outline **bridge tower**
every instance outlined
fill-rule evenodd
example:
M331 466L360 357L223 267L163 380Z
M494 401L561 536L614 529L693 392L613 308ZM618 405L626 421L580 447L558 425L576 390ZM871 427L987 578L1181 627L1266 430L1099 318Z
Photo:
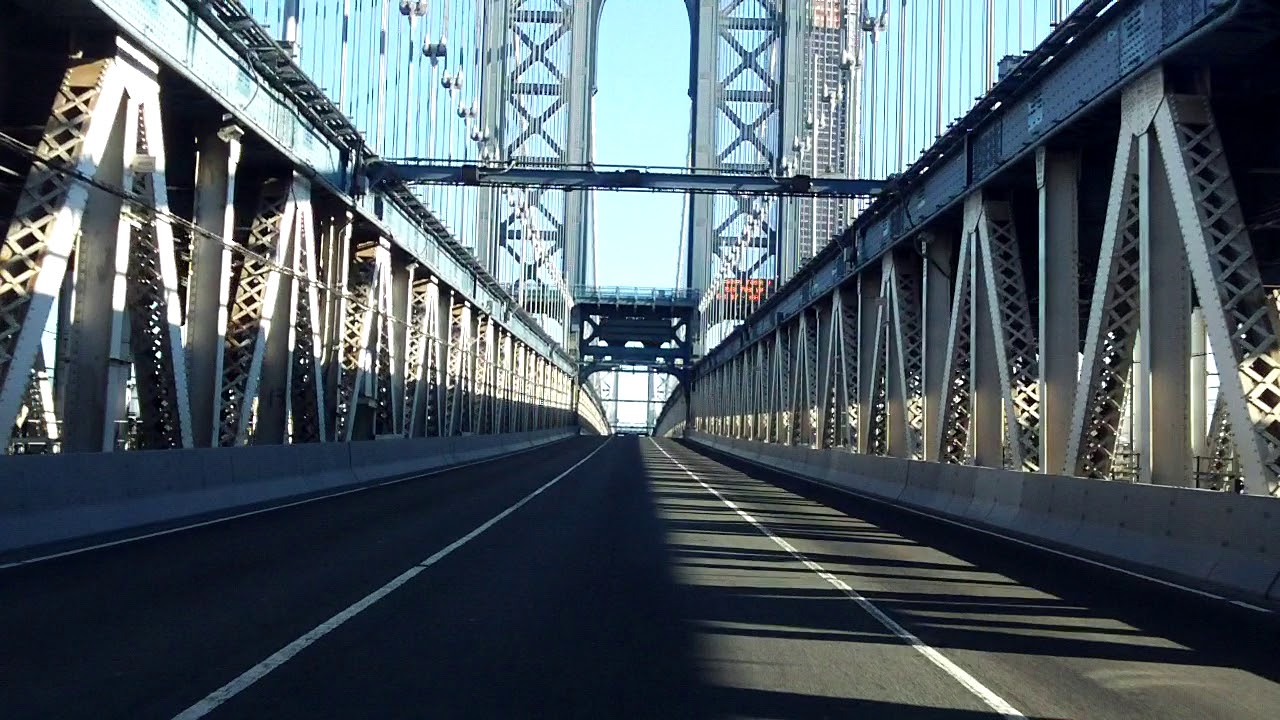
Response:
M711 172L845 177L854 174L858 75L864 24L854 0L685 0L691 29L689 93L692 100L692 169ZM592 100L595 89L599 19L606 0L488 0L485 15L481 115L486 137L482 158L524 166L584 167L591 164ZM727 293L743 301L725 304L720 317L704 317L702 325L739 320L851 221L848 201L828 199L757 199L724 195L697 195L692 200L682 283L709 298ZM490 190L479 211L483 238L478 245L483 265L521 264L521 277L532 281L544 276L544 265L552 263L570 286L592 284L593 248L586 193L534 188L517 197ZM530 215L547 250L529 260L521 256Z

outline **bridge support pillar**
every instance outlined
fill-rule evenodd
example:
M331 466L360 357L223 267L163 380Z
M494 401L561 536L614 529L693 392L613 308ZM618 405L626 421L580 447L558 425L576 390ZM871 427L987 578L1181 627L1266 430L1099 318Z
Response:
M943 376L946 366L947 337L953 289L953 263L954 241L951 236L935 233L923 241L923 294L922 309L923 315L924 399L924 453L926 461L939 462L942 435L941 414L946 392L946 383Z
M1189 485L1191 481L1190 428L1190 352L1191 284L1184 252L1180 244L1169 240L1179 236L1178 222L1164 166L1152 133L1146 133L1138 138L1140 189L1139 253L1141 265L1139 352L1140 373L1134 399L1136 448L1140 482L1168 485Z
M202 135L197 142L197 162L194 205L194 221L199 231L209 233L207 237L193 239L188 297L185 344L194 444L198 447L209 447L216 442L214 429L217 425L219 384L222 372L232 256L230 247L235 225L236 174L241 152L238 129L230 128Z
M1039 259L1040 429L1041 469L1048 474L1064 472L1073 401L1078 381L1079 326L1078 192L1079 160L1077 153L1056 151L1039 148L1036 159L1039 211L1038 217Z
M877 367L882 366L883 349L879 343L882 336L882 286L879 268L867 267L858 277L858 342L857 351L858 383L857 452L867 454L875 453L873 437L882 411L875 406L879 400L877 389L879 382Z
M968 197L965 207L965 232L969 237L969 271L971 275L968 287L970 294L971 349L970 382L972 403L970 420L971 446L971 459L974 464L985 467L1003 467L1005 463L1001 427L1003 422L1004 400L1001 395L1000 367L996 350L998 340L991 322L994 310L990 298L982 245L982 224L984 220L984 199L981 193Z

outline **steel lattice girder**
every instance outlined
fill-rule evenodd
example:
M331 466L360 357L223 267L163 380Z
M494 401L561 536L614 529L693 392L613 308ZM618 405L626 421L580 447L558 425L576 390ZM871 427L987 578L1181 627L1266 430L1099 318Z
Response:
M114 124L114 115L123 97L125 80L115 57L72 66L66 73L55 98L45 130L36 148L37 159L28 174L6 233L0 265L0 419L0 438L6 448L11 430L9 419L16 417L27 390L43 332L61 286L88 197L87 188L59 168L72 167L82 176L93 177ZM111 110L98 113L99 106Z
M138 374L139 421L137 443L150 448L190 447L192 443L180 330L181 320L173 233L169 223L164 150L159 107L158 68L125 43L118 43L116 57L74 64L65 72L0 250L0 416L0 446L6 447L13 428L11 421L21 415L41 418L46 438L59 438L52 388L41 355L42 338L63 286L74 243L85 220L90 194L86 180L96 180L123 105L123 186L129 193L117 218L118 233L93 233L92 241L115 243L115 250L94 248L99 257L113 257L120 282L110 294L114 315L110 345L101 349L117 362L107 373L106 398L124 397L129 362ZM66 420L75 424L86 421L112 426L117 404L107 401L105 418L90 418L80 409ZM85 386L86 379L75 389L92 394L97 388ZM70 328L59 327L60 334L70 334ZM96 362L83 356L77 362ZM112 445L103 437L104 450Z
M886 262L881 275L880 294L875 307L875 324L876 332L871 360L869 394L869 416L867 454L887 456L889 449L888 379L888 363L892 282L891 266Z
M1154 121L1191 272L1205 316L1213 352L1221 368L1235 367L1236 373L1222 373L1220 390L1224 395L1249 493L1280 495L1280 337L1280 318L1262 280L1213 113L1207 97L1166 95Z
M1077 393L1067 451L1068 471L1084 477L1106 478L1110 476L1126 398L1129 394L1134 343L1138 327L1140 277L1139 248L1139 175L1136 140L1131 129L1122 129L1111 184L1111 195L1105 222L1081 371L1082 384Z
M151 79L127 88L125 167L124 184L133 194L122 206L122 221L129 224L129 234L117 242L128 242L125 303L129 317L130 351L133 359L140 418L137 439L140 448L163 449L193 446L181 330L182 325L173 231L168 219L168 199L165 181L165 156L157 82Z
M910 263L898 256L890 255L889 279L892 302L893 333L894 339L893 351L896 355L895 378L903 398L904 411L901 419L907 453L910 459L923 460L924 398L923 377L924 365L921 307L922 293L919 263Z
M977 228L989 318L976 318L977 322L990 322L995 340L996 363L1000 377L1007 441L1011 453L1010 464L1016 469L1035 472L1040 468L1038 338L1031 320L1030 307L1012 213L1008 203L989 201L976 196L970 200L980 206L973 209L980 214Z
M967 464L973 455L970 441L972 414L972 294L971 290L974 280L974 244L972 233L966 232L962 236L955 276L950 326L943 374L944 394L940 409L941 447L938 456L942 461L957 464Z
M234 255L231 271L232 301L228 309L227 329L224 338L224 357L220 395L220 422L218 444L225 446L244 445L247 441L266 345L267 328L262 319L275 304L280 282L278 267L287 264L282 256L287 247L287 240L281 240L284 229L292 224L294 210L290 182L269 179L262 187L258 211L241 246L249 252Z
M294 177L294 190L296 207L293 231L292 287L290 341L292 361L290 376L290 402L289 411L292 443L319 442L327 438L328 421L322 375L322 342L316 259L317 248L309 185L303 178Z

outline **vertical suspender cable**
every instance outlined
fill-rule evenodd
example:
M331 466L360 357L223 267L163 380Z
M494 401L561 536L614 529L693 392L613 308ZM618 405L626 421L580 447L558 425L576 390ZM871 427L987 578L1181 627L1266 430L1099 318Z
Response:
M984 83L981 94L985 95L994 84L994 55L995 15L994 0L986 0L985 14L986 12L985 24L986 32L984 50Z
M343 7L343 16L341 26L340 48L339 89L338 104L340 109L350 117L351 115L350 109L347 105L348 87L348 68L351 9L351 0L344 0Z
M940 138L944 132L945 123L944 108L944 101L946 82L945 70L946 66L946 0L938 0L937 39L937 60L935 124L935 135Z
M897 48L898 60L896 91L898 95L898 115L897 150L895 165L891 172L901 172L904 164L907 135L903 127L906 122L907 110L907 95L905 87L905 76L906 59L905 46L907 38L907 3L903 0L897 20L898 28Z

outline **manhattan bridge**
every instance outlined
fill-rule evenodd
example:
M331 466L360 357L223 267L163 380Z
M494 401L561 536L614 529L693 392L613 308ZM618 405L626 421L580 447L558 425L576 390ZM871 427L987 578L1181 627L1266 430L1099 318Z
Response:
M0 715L22 717L497 717L1276 718L1280 708L1280 108L1280 4L1256 0L0 0L0 693ZM687 160L620 165L599 158L601 58L618 54L602 27L629 11L628 35L659 15L674 24L625 61L642 78L654 56L686 58L688 103ZM661 287L613 286L612 247L654 234L602 223L602 197L666 192L683 202L678 234L644 250L674 281ZM636 123L663 109L632 105Z

